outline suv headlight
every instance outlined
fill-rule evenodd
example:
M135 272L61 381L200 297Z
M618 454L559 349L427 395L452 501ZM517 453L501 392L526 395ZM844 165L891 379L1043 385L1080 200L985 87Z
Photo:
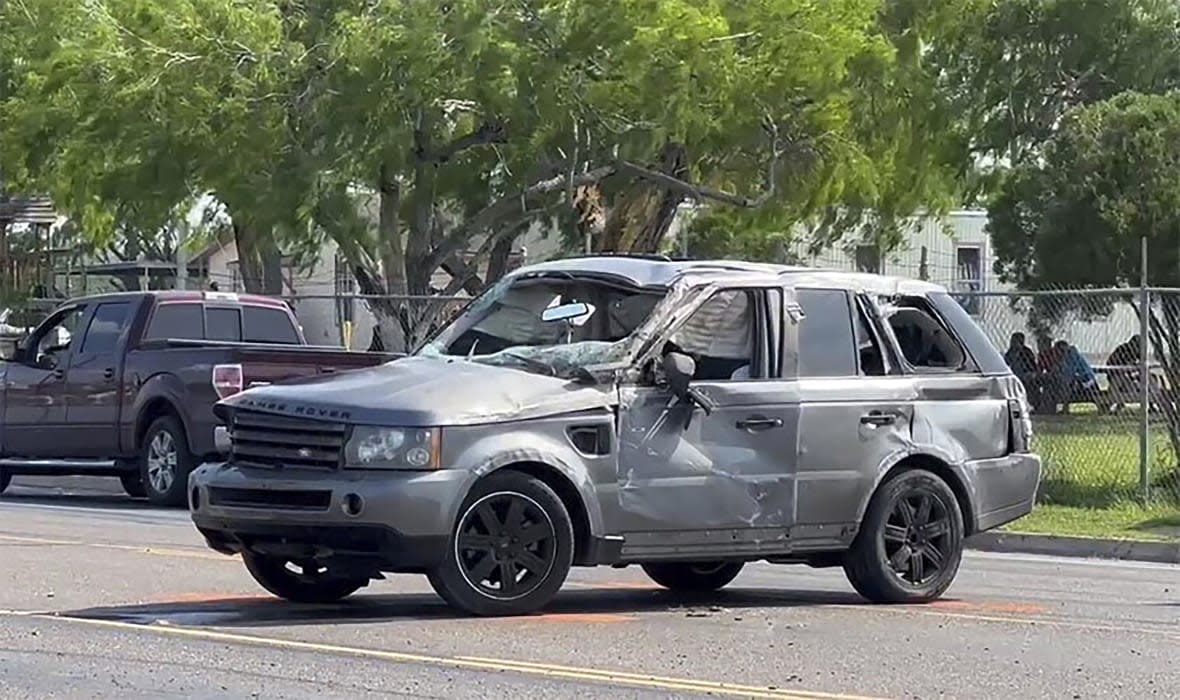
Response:
M354 426L345 448L345 468L424 470L438 469L440 465L441 431L437 428L398 428Z

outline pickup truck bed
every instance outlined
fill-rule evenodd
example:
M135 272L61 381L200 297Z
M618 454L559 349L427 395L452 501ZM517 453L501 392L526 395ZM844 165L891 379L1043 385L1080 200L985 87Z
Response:
M20 344L14 355L0 367L2 386L0 390L0 493L14 474L106 474L119 477L128 493L165 505L184 505L187 474L198 464L218 455L217 420L212 410L216 401L248 388L299 377L364 368L392 360L395 355L307 345L290 308L271 298L195 292L147 292L108 295L72 300L59 307Z

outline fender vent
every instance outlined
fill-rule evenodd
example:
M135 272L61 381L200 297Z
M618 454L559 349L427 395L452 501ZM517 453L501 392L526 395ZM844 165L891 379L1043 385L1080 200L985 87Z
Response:
M604 456L609 454L612 448L609 427L605 425L598 426L579 426L568 428L567 433L571 443L578 452L590 456Z

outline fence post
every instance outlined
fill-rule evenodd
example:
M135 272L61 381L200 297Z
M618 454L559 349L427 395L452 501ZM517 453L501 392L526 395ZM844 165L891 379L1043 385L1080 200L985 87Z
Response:
M1149 358L1152 345L1149 341L1150 333L1151 296L1148 286L1148 253L1147 236L1142 236L1141 241L1140 312L1140 356L1139 360L1140 390L1140 412L1139 459L1140 483L1144 506L1149 504L1151 497L1149 466L1151 395L1150 389Z

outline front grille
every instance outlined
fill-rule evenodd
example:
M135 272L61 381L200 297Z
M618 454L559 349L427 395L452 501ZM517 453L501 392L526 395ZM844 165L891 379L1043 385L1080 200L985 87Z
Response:
M281 490L211 487L209 491L209 501L211 505L226 507L249 507L298 510L327 510L331 501L331 492L324 490Z
M233 413L229 432L231 441L231 461L242 466L268 468L284 466L326 469L337 469L341 461L341 455L346 437L346 426L342 424L316 421L245 410L238 410Z

